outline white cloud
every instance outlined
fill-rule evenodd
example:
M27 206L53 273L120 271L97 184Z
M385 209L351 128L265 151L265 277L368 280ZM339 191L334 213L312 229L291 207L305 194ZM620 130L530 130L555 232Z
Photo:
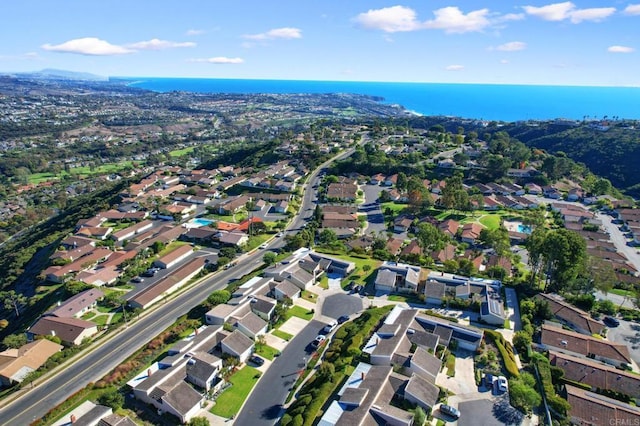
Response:
M489 9L483 9L472 11L465 15L458 7L446 7L434 11L435 19L425 22L425 27L432 29L441 29L448 33L463 33L467 32L480 31L489 26L491 22L488 17L489 13Z
M379 9L371 9L356 16L353 20L359 27L372 30L379 30L389 33L414 31L428 29L439 29L449 33L461 33L481 31L488 27L505 22L524 19L524 14L507 14L503 15L493 14L486 8L468 12L466 14L457 7L444 7L433 11L434 18L423 22L419 20L415 11L408 7L398 5Z
M613 53L631 53L635 51L635 49L627 46L614 45L609 47L608 47L607 51Z
M237 57L233 58L229 57L213 57L209 58L200 58L190 59L189 62L203 63L222 64L240 64L244 63L244 59Z
M416 13L413 9L399 5L380 9L371 9L367 12L361 13L352 20L362 28L374 30L381 30L388 33L414 31L420 29L421 25L416 18Z
M509 64L509 60L505 59L501 59L503 60L500 60L500 64Z
M624 9L624 13L628 15L640 15L640 4L630 4Z
M133 53L133 50L127 48L122 46L114 45L104 40L93 37L87 37L85 38L74 39L57 45L47 44L41 45L42 49L49 51L67 53L71 53L84 55L99 56L119 55Z
M190 36L195 36L205 34L205 32L204 30L194 29L190 29L186 31L185 35Z
M591 21L598 22L608 17L616 12L616 8L612 7L606 7L604 8L594 8L582 9L576 10L571 12L570 17L571 22L576 24L585 21Z
M131 49L138 50L163 50L172 48L176 48L195 47L197 43L191 42L177 42L162 40L156 38L146 41L142 41L126 45L126 47Z
M525 12L530 15L535 16L544 20L553 21L560 21L569 18L571 11L575 9L575 5L570 2L565 2L561 3L557 3L539 7L529 6L524 6Z
M561 21L569 19L572 23L577 24L586 21L591 21L598 22L610 16L616 12L616 8L612 7L577 9L574 3L567 1L568 2L556 3L540 7L530 6L523 6L526 13L544 20L551 21Z
M284 27L270 30L264 33L244 35L243 37L247 39L254 40L262 40L285 39L297 39L302 38L302 32L300 29L291 27Z
M446 67L445 66L445 70L450 71L460 71L464 69L464 66L462 65L457 64L453 64Z
M509 42L498 46L497 45L496 50L503 51L518 51L526 49L527 46L526 43L517 41L512 41L514 42Z

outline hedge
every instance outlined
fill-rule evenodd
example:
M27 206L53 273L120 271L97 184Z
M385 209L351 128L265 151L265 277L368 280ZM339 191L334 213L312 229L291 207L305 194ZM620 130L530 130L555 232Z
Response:
M512 345L507 341L504 338L501 333L491 330L485 330L485 334L490 337L497 347L500 353L506 370L511 377L518 377L520 373L516 363L515 357Z

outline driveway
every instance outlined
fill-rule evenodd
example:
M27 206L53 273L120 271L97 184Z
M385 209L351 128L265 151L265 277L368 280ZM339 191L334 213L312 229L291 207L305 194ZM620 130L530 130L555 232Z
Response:
M640 364L640 324L634 322L626 321L622 319L619 319L621 325L609 328L607 335L607 339L617 343L625 344L629 349L631 357L637 364Z
M633 302L629 298L611 293L605 294L597 290L594 294L597 300L609 300L615 304L615 305L630 309L635 309Z
M436 378L436 384L444 387L453 392L456 396L460 396L468 394L479 394L478 389L475 383L474 367L473 354L469 351L461 350L457 350L453 352L456 357L455 368L455 377L448 377L446 373L446 368L443 368Z
M283 406L290 389L297 380L299 372L304 367L304 362L311 354L308 350L309 344L325 325L317 321L310 321L289 343L279 357L275 358L272 364L255 386L233 424L258 426L267 425L274 425L280 418L284 412Z
M482 399L462 402L458 405L458 409L461 413L460 418L457 422L457 426L484 426L507 425L521 425L526 418L523 414L509 404L508 396L507 395L494 399Z
M508 318L511 324L514 331L522 330L521 321L518 300L516 291L513 288L505 287L506 300L506 304L509 317Z
M627 243L629 240L620 229L618 225L614 224L611 216L597 212L596 214L596 218L602 221L604 229L609 233L610 239L615 246L618 252L626 256L630 263L638 270L640 270L640 256L636 247L628 246Z

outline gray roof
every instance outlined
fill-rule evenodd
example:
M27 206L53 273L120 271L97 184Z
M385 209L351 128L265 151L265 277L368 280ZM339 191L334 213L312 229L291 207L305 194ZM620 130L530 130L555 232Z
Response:
M263 330L267 324L264 320L252 312L249 312L243 317L238 321L242 326L254 334L255 334Z
M59 306L53 309L49 314L59 317L72 317L104 296L103 292L95 288L91 288L76 295L68 299Z
M237 355L243 354L247 350L254 344L252 340L246 336L241 332L235 329L231 334L222 340L222 343L225 345Z
M205 352L198 352L187 363L186 370L187 376L205 381L214 375L218 369L218 364L220 359Z
M281 282L275 287L278 291L282 293L287 297L292 298L297 294L300 292L300 288L287 279L286 279Z
M415 365L421 369L426 371L434 377L438 374L442 366L441 360L436 357L425 350L419 347L414 353L411 359L411 364ZM425 377L426 379L430 379L429 377Z
M432 281L427 281L425 285L425 294L427 298L431 297L440 299L444 298L446 289L446 285L443 283Z
M182 381L170 390L162 399L177 411L183 415L186 415L195 406L199 405L203 399L202 395L184 381Z
M116 414L111 414L104 417L99 421L98 426L138 426L135 422L128 417L123 417Z
M375 285L380 285L384 286L395 287L397 274L395 272L388 269L379 269L377 273L375 281Z
M251 307L252 311L266 314L270 314L272 312L276 305L275 301L271 301L260 297L256 297L254 302L251 303Z
M91 426L96 424L98 420L112 413L112 409L109 407L101 405L96 405L87 412L78 418L77 417L76 421L72 424L82 426Z
M340 398L340 403L355 406L359 406L363 402L369 391L369 389L365 388L356 388L348 387L344 392Z
M427 349L432 349L434 352L440 340L440 336L429 332L418 330L414 330L414 332L407 335L411 343L415 344L420 347Z
M414 374L409 380L405 389L405 394L410 393L421 402L428 407L432 407L436 404L439 394L439 388L434 384L418 375Z

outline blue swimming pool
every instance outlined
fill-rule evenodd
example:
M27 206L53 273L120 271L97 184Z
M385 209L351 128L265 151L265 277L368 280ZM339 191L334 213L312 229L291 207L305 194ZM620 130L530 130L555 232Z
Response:
M195 218L190 221L192 225L192 227L198 227L207 226L215 222L214 220L202 218Z
M518 226L517 228L519 233L531 234L532 232L532 228L530 225L518 224Z

